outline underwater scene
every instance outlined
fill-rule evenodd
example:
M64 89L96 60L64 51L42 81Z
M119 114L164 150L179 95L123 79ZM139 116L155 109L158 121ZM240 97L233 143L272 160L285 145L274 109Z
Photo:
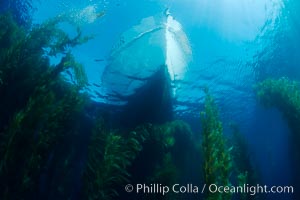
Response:
M300 200L300 0L294 0L0 0L0 200L138 200L142 199L159 200Z

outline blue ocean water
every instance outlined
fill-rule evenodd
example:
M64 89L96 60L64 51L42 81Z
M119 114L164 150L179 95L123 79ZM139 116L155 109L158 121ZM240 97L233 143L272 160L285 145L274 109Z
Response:
M203 107L205 96L203 88L208 87L211 94L215 97L226 134L230 134L230 126L233 122L239 125L240 130L246 138L248 148L253 162L263 183L270 185L285 185L291 183L295 170L290 160L289 137L290 131L286 121L278 110L265 108L257 101L253 88L254 84L267 78L288 77L295 80L300 80L300 15L300 2L296 0L168 0L110 0L91 0L87 1L79 0L51 0L32 1L34 9L32 16L33 24L38 24L58 15L66 15L75 20L77 25L81 27L84 35L94 35L93 39L82 45L71 50L77 61L84 65L89 82L87 89L93 101L105 104L121 105L125 103L122 98L110 100L109 96L113 93L103 83L101 77L111 61L110 53L118 44L123 33L138 25L145 18L162 14L168 8L175 20L179 22L189 41L192 52L192 60L189 62L183 79L173 83L176 90L172 100L175 119L185 119L190 123L194 130L200 130L199 119L200 112ZM141 77L146 73L146 68L122 69ZM75 33L75 28L62 25L63 29L71 35ZM290 196L274 196L266 197L270 199L294 199ZM119 95L134 91L124 91L118 91ZM129 41L134 38L125 38L125 43ZM118 86L118 80L112 80ZM132 62L125 59L123 62ZM51 62L56 62L54 57ZM97 17L103 12L103 16ZM127 51L126 46L123 51Z

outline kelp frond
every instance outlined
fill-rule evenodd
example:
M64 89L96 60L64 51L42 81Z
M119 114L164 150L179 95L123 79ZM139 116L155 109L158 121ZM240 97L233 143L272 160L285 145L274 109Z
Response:
M55 43L64 48L54 51L57 53L64 53L65 47L80 44L71 39L66 39L66 34L60 31L57 24L60 23L59 19L51 20L44 24L35 26L30 30L26 31L16 25L8 13L7 15L0 15L0 43L2 48L0 50L0 91L1 95L0 106L1 113L0 118L0 155L1 159L0 164L0 199L32 199L36 194L42 169L44 168L50 155L54 150L57 145L64 145L65 140L72 138L76 132L74 128L79 123L75 123L78 119L85 103L84 96L79 93L79 88L68 84L61 79L60 72L70 67L67 63L72 58L72 54L66 53L59 64L55 66L50 66L49 60L45 55L47 48L51 48L51 45ZM79 37L75 40L79 41L81 37Z
M223 127L219 117L218 111L213 98L207 91L205 102L205 110L201 114L202 129L203 141L202 145L204 156L204 169L205 183L209 185L212 184L223 185L230 186L230 178L232 167L232 161L230 152L232 148L227 148L223 132ZM206 199L214 200L221 199L219 200L231 199L231 194L211 193L206 193Z
M299 82L293 81L285 77L278 79L267 79L259 83L255 86L255 90L258 98L265 106L272 107L276 107L288 118L295 118L300 119L300 86Z
M120 135L116 133L108 131L104 126L104 122L100 119L98 120L92 136L90 145L89 146L89 154L88 158L87 165L84 175L85 191L85 196L89 199L93 200L100 199L106 200L110 199L114 199L119 193L115 190L116 186L124 184L129 182L130 175L127 168L131 165L131 162L135 159L136 155L142 148L139 142L136 138L136 135L133 131L127 139Z

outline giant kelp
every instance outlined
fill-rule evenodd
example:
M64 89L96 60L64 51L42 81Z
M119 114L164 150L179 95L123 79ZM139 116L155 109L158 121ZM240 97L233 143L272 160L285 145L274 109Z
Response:
M76 120L83 105L83 99L77 96L77 93L69 92L60 99L57 98L53 92L46 92L29 99L28 105L24 109L17 113L4 133L3 138L5 143L2 144L3 151L1 151L2 157L0 167L1 185L1 189L3 189L7 198L12 199L11 195L21 195L15 198L22 198L29 197L35 193L38 187L40 173L46 166L47 161L50 154L55 148L58 145L62 145L63 138L75 136L75 132L73 124Z
M159 125L155 124L146 124L138 126L134 131L141 137L140 141L143 147L143 149L138 156L135 164L136 166L143 165L143 170L141 173L137 168L134 175L138 182L143 182L147 179L149 181L154 177L158 177L157 174L166 174L161 172L156 169L162 169L165 163L176 165L177 171L179 167L184 168L180 166L183 160L187 159L185 156L185 151L181 151L183 147L181 141L191 141L191 131L188 125L182 121L178 120L173 121L169 122ZM170 176L164 176L170 179L161 178L161 183L167 185L174 181L174 177ZM172 156L168 159L165 157ZM167 160L171 162L163 162ZM170 174L173 172L169 172ZM155 179L156 181L159 179Z
M0 126L0 154L1 158L0 165L0 199L26 199L39 198L39 184L42 172L47 170L53 162L52 156L59 157L58 146L68 146L67 138L71 139L77 136L79 121L84 106L85 98L79 92L81 84L75 85L70 85L65 82L61 72L69 68L83 67L76 63L68 48L78 44L85 40L81 36L78 29L78 36L74 38L69 38L67 34L60 30L58 26L62 19L58 18L53 19L43 24L34 26L29 32L19 27L14 21L10 14L0 15L0 43L2 48L0 50L0 62L1 80L0 89L1 97L0 101L1 113L0 117L1 121ZM62 60L56 65L50 65L47 51L54 52L53 56L62 53ZM85 73L81 68L80 72Z
M300 183L298 177L299 177L300 155L299 151L300 139L300 103L300 87L299 82L291 80L287 77L283 77L278 79L267 79L257 84L255 87L256 94L258 99L264 106L269 108L273 107L278 109L282 114L284 118L287 122L291 131L291 135L289 136L291 144L291 157L293 158L293 162L295 173L296 173L293 185L299 185ZM296 197L300 197L300 193L296 191Z
M195 147L192 137L193 135L190 126L182 120L175 120L159 125L147 124L140 126L136 129L136 132L144 136L145 140L143 140L143 149L138 156L133 168L133 177L136 182L139 183L143 182L149 185L155 183L157 183L171 187L175 184L182 184L190 183L193 179L195 171L200 169L194 167L197 166L197 161L193 160L193 155L196 156ZM170 192L164 195L157 193L158 194L144 195L140 194L136 199L146 198L147 199L185 199L187 194L181 194Z
M6 123L8 119L12 117L12 114L25 106L28 100L38 86L51 86L51 88L60 88L59 84L55 84L62 79L60 73L68 68L72 68L79 72L83 72L83 69L74 69L77 68L82 68L82 66L73 61L74 59L68 50L69 48L82 43L87 39L86 37L82 38L80 30L78 30L78 35L74 38L69 38L67 34L60 30L58 26L62 19L60 18L55 18L48 21L43 24L34 26L30 32L25 31L24 29L17 26L10 14L0 15L1 20L0 27L0 44L2 48L0 50L0 66L1 82L0 89L1 99L0 110L2 110L1 118L0 119L1 123ZM50 51L51 55L61 55L63 56L60 63L54 66L50 66L48 56ZM80 73L75 73L81 76L78 80L81 85L84 79Z
M300 108L300 90L299 83L291 80L285 77L277 79L267 79L259 83L255 87L257 97L261 103L267 107L275 107L279 109L283 114L288 121L291 126L291 128L299 130Z
M213 97L209 93L208 89L205 89L206 96L204 110L201 114L202 130L203 139L202 146L204 165L204 180L207 185L215 184L219 186L231 186L233 183L237 186L243 186L249 183L253 183L254 173L252 166L250 162L245 143L236 126L233 126L234 130L232 142L228 143L223 133L223 125L219 118L219 113ZM232 199L232 193L220 193L222 192L210 193L206 190L205 199L212 200L227 200ZM237 194L239 199L254 199L243 192L239 194ZM230 143L232 146L228 147Z
M83 195L85 199L117 199L122 197L119 195L129 195L124 193L124 186L129 183L145 183L150 185L152 183L160 183L166 185L172 185L178 181L179 171L174 162L175 155L172 149L176 144L175 136L178 134L183 134L185 138L190 136L190 130L186 124L180 121L174 121L160 125L148 124L144 124L127 133L119 130L109 130L103 119L99 118L96 122L90 141L88 158L83 176L84 186L84 193ZM153 194L147 199L174 199L173 194L163 196L160 194ZM143 194L134 194L138 196L131 196L131 198L144 198Z
M290 128L293 133L293 140L300 144L300 134L299 136L300 128L300 122L299 124L300 116L300 87L299 82L293 81L285 77L277 79L267 79L259 83L255 86L255 90L257 95L258 100L266 107L276 107L283 115L289 125Z
M130 166L136 155L142 148L140 143L137 139L137 135L133 131L128 138L127 138L113 131L108 130L102 119L98 119L94 128L89 147L89 152L87 164L83 177L84 181L84 199L101 199L106 200L116 198L118 195L117 188L121 185L129 182L130 175L127 168Z
M232 137L230 142L233 148L232 152L233 168L233 173L238 176L237 177L237 185L242 186L245 184L254 185L258 183L260 181L253 165L248 147L247 141L243 134L241 133L237 124L231 122L230 126L232 130ZM248 195L245 193L241 193L239 198L240 199L244 200L249 199L260 199L261 195L260 194L256 194L255 196Z
M203 128L203 133L202 131L203 138L202 149L203 147L204 167L204 180L207 185L213 184L226 186L230 186L230 175L232 168L232 160L230 150L231 152L232 148L228 148L223 134L223 127L219 117L218 111L213 98L206 90L207 95L205 101L205 110L201 114L201 120ZM218 193L206 193L206 199L212 200L231 199L231 193L224 194Z
M165 153L162 160L156 164L156 166L154 170L149 178L146 182L149 184L158 183L164 185L171 186L178 182L179 178L179 172L178 168L174 163L174 157L175 156L170 153ZM150 197L146 199L161 200L173 200L180 199L180 194L173 193L173 192L166 193L168 194L163 195L159 193L157 194L152 194L151 197Z

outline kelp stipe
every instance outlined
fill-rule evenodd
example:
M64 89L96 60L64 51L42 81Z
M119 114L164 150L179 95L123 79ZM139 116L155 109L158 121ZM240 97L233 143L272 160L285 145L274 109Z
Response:
M12 118L12 114L23 108L37 86L50 86L51 84L52 89L61 87L56 87L57 81L61 81L62 77L60 73L70 68L74 70L76 75L77 85L82 86L86 81L86 76L81 65L75 62L69 50L76 45L80 44L88 39L87 37L82 37L79 28L78 31L78 35L74 38L69 38L68 35L59 29L58 25L61 21L61 19L57 17L48 21L43 24L34 26L31 31L27 32L21 28L19 28L13 20L10 14L1 15L0 32L0 42L1 46L0 55L0 81L1 79L0 90L1 97L0 104L0 110L3 110L0 120L2 126L6 124L8 119ZM60 63L54 66L50 66L48 56L50 51L55 55L61 54L62 56ZM16 99L13 101L10 99Z
M132 167L136 167L141 168L145 163L136 161L137 156L141 157L146 152L150 151L154 154L150 158L147 158L147 162L151 162L152 168L151 167L149 176L143 178L144 183L161 182L165 184L174 184L177 179L177 170L173 163L170 148L174 146L175 140L173 135L178 126L179 123L169 123L162 125L145 124L138 127L134 130L127 133L120 133L107 129L107 128L103 119L100 118L96 120L94 129L90 141L88 159L83 176L84 188L84 198L89 199L113 199L120 198L119 193L120 186L130 183L136 174L133 173L136 171L131 171ZM153 199L168 199L170 196L153 195Z
M203 141L202 145L204 161L204 180L207 185L213 184L227 186L231 186L230 177L232 169L232 161L231 152L232 148L228 148L223 134L223 127L221 122L219 119L219 114L213 98L206 90L205 109L201 114L201 121L203 129L202 133L203 137ZM205 199L210 200L228 200L232 198L230 193L225 194L219 193L210 193L206 191Z
M11 195L21 195L15 198L24 197L28 198L36 192L38 187L40 173L45 167L49 154L59 145L63 145L65 137L70 138L74 137L75 132L74 128L71 124L76 120L83 106L83 99L77 96L78 93L67 92L62 99L57 99L53 92L49 92L41 93L40 95L30 99L28 104L24 110L17 113L7 129L4 133L4 137L6 142L3 146L4 147L3 156L0 167L1 184L6 185L2 187Z
M253 165L248 147L246 138L242 134L239 129L238 125L234 123L230 123L230 127L232 130L232 137L230 141L230 145L231 144L233 148L231 153L232 157L233 165L233 174L237 176L236 179L236 185L239 186L244 186L244 184L255 185L259 183L260 182L259 177L257 173L258 173ZM240 197L238 198L242 200L251 199L258 199L262 198L262 194L257 194L254 196L244 193L240 193L235 195Z
M180 137L185 138L189 138L191 132L189 126L182 121L176 120L160 125L153 125L149 124L137 128L140 130L136 132L143 133L145 139L143 145L143 151L140 153L147 157L143 159L146 163L141 166L147 165L147 169L148 173L144 172L149 175L143 179L139 180L139 182L144 182L149 185L154 183L158 183L170 187L180 181L180 176L182 176L180 167L175 163L176 159L182 162L182 155L176 150L180 147L177 140ZM159 194L154 194L148 197L143 194L142 198L153 199L180 199L183 197L179 194L177 194L170 192L164 195L157 193Z
M178 183L179 173L178 169L174 164L173 158L171 153L166 153L163 158L161 162L157 164L152 174L147 181L149 184L157 183L168 186L170 187L176 183ZM149 197L148 199L159 200L163 200L180 199L179 196L181 195L171 192L164 195L160 194L153 194L150 199Z
M103 199L104 200L114 199L119 196L116 188L121 185L125 184L129 182L130 175L127 168L130 166L136 155L142 148L138 140L135 132L131 132L128 138L109 130L106 128L103 120L100 117L96 122L92 135L89 147L89 153L85 171L83 175L84 187L84 198L91 200Z
M0 15L1 20L0 39L1 46L4 47L0 51L0 74L1 78L0 91L1 95L0 104L1 110L6 111L1 113L0 136L0 154L1 158L0 165L0 199L26 199L39 198L39 185L41 173L49 168L49 158L52 153L59 157L56 151L58 146L66 146L66 140L76 137L78 127L74 125L81 115L85 102L85 96L79 93L80 87L71 85L66 83L61 75L62 71L74 66L75 61L69 52L57 51L55 53L63 53L64 55L60 63L54 66L50 66L45 49L51 49L53 44L59 44L60 47L64 47L80 44L72 39L68 39L67 35L57 28L58 19L51 20L44 24L34 27L31 31L27 32L16 25L10 14ZM69 194L60 194L67 198ZM81 40L80 37L76 37L76 41ZM59 183L57 187L64 188ZM61 48L62 51L67 49Z

